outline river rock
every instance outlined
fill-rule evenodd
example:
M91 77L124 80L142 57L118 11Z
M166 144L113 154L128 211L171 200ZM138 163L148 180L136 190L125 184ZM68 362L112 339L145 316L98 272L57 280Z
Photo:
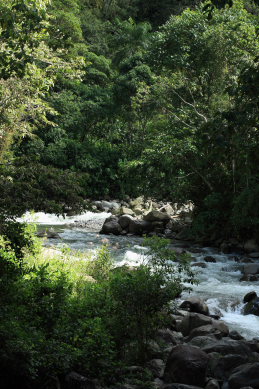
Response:
M180 343L183 337L181 333L179 332L173 331L168 328L161 328L163 329L159 329L157 333L157 338L159 342L164 342L167 344L171 344L176 345Z
M223 355L232 354L245 355L249 355L251 352L250 348L245 342L231 339L229 338L223 338L223 339L208 346L202 348L203 351L207 353L216 352L217 352Z
M209 336L207 335L213 334L217 339L221 339L223 337L222 333L211 324L209 324L204 326L198 327L192 330L189 335L187 341L189 341L194 338L198 336L200 337L205 336Z
M152 224L144 220L132 219L129 224L129 232L134 234L141 235L145 232L145 233L151 231L152 229Z
M129 215L122 215L121 217L120 215L118 222L122 228L122 229L126 229L128 228L130 223L133 219L133 217Z
M130 201L129 205L131 206L129 207L135 208L140 207L138 208L142 208L143 205L144 207L144 198L145 197L141 196L135 199Z
M230 389L237 389L247 386L245 387L250 386L254 389L259 389L259 364L258 362L256 363L248 363L238 367L234 370L229 378L228 382L229 386Z
M191 297L187 299L180 305L181 310L182 309L184 309L188 311L202 314L207 315L209 314L209 310L207 304L201 299L197 297Z
M158 221L165 221L170 220L170 216L166 213L155 210L154 210L144 215L144 220L147 221L151 222Z
M219 340L212 334L211 334L207 336L199 336L195 337L190 341L188 343L189 345L196 346L200 348L201 348L212 345L213 344Z
M196 313L190 313L184 317L181 322L179 326L179 329L182 333L185 336L189 335L193 329L203 326L212 324L212 319L209 317L205 315Z
M243 301L244 303L248 303L249 302L257 297L257 295L255 291L254 291L247 293L244 297Z
M122 229L118 221L118 218L114 216L112 216L106 219L100 232L102 234L111 234L118 235L121 233Z
M205 381L208 363L208 358L207 354L202 351L198 348L192 346L186 345L176 345L172 350L167 360L165 369L164 378L166 382L173 383L175 382L190 385L201 386L202 388L205 384Z
M134 215L134 211L131 209L123 206L122 208L121 206L120 213L123 215L132 215L130 216Z
M222 356L218 355L216 358L212 358L210 361L210 372L211 370L213 376L218 379L228 379L233 369L241 365L242 365L248 361L248 357L249 356L245 355L227 354L229 355Z
M258 316L259 316L259 297L256 297L254 298L248 302L246 304L243 309L243 314L246 315L252 314Z
M237 331L235 330L233 330L229 332L229 336L231 339L238 340L242 340L244 339L242 335Z

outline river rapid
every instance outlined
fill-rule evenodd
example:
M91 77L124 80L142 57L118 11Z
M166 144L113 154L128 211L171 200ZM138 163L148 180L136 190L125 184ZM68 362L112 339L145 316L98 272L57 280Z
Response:
M205 262L204 258L209 255L216 259L216 263L206 263L206 268L195 267L199 281L198 285L192 287L191 295L195 295L204 299L209 307L211 313L218 314L219 310L222 315L222 319L227 323L230 329L236 330L247 339L251 339L255 337L259 336L259 317L252 315L243 316L241 313L243 306L242 300L246 293L254 290L259 296L259 287L258 282L240 282L242 265L235 260L238 255L230 254L222 254L216 248L192 246L186 242L174 241L172 246L183 248L190 253L193 258L194 262ZM37 222L39 231L48 228L53 230L58 233L60 237L55 239L48 239L44 245L57 247L68 246L73 249L88 252L93 252L105 243L109 244L110 250L118 265L124 264L134 266L139 264L143 261L145 252L141 246L143 238L134 236L126 236L100 235L99 232L104 221L111 214L105 213L97 213L87 212L82 215L64 218L49 214L37 213L32 216L28 213L23 220L29 221L33 220ZM185 299L188 295L187 293L180 298Z

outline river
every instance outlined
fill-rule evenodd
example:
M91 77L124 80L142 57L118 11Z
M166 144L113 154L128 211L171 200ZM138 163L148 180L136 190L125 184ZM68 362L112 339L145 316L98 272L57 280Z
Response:
M211 313L217 313L219 309L222 314L222 318L228 325L231 329L236 330L247 339L251 339L259 335L259 317L252 315L243 316L241 313L243 305L242 301L245 294L251 291L255 291L259 296L259 287L258 282L240 282L242 264L236 262L233 254L229 255L220 253L217 249L208 247L188 247L188 243L184 242L175 241L172 246L179 247L183 247L190 252L195 262L204 262L204 258L209 255L213 256L216 260L216 263L207 263L207 268L201 268L195 267L199 281L198 285L193 287L191 294L198 296L204 299L208 305ZM31 222L31 219L35 219L40 229L51 228L60 234L60 238L47 240L45 245L58 247L63 246L68 246L75 250L86 251L93 251L100 247L105 243L109 244L113 256L119 264L138 265L143 259L144 252L141 246L143 238L134 236L105 236L98 233L104 221L111 214L105 213L97 213L87 212L83 215L64 218L42 213L38 213L33 216L27 214L24 219ZM183 299L188 296L186 294L181 297Z

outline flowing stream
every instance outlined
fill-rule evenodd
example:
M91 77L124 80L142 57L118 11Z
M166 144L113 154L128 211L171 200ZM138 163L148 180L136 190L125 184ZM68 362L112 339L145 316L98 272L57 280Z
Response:
M195 267L197 270L197 277L200 281L198 285L193 287L191 294L205 299L211 312L216 314L220 311L223 316L222 318L228 325L231 329L239 331L245 338L250 339L259 336L259 317L252 315L243 316L241 313L243 306L242 300L245 294L251 291L255 291L259 295L259 287L258 282L240 282L241 274L241 264L235 261L235 256L223 254L214 248L191 247L185 242L174 241L173 246L178 247L184 247L187 252L190 251L192 257L195 262L205 262L204 258L209 255L216 259L216 263L206 263L206 268ZM133 236L107 236L98 234L104 221L111 214L105 213L97 213L87 212L79 216L67 217L65 218L43 213L38 213L33 216L29 214L25 215L24 219L28 221L33 220L37 222L39 230L50 229L58 233L60 237L55 239L48 239L45 245L58 247L67 246L76 250L92 252L105 243L109 244L113 256L119 264L137 265L143 260L144 252L141 246L142 238ZM188 297L187 292L182 298Z

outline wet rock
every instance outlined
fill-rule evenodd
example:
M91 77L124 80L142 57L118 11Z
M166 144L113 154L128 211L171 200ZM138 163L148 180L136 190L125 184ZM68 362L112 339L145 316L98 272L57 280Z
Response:
M215 378L220 379L227 379L231 373L233 369L241 365L242 365L248 361L248 355L243 355L230 354L223 356L218 356L220 357L214 359L210 364L210 370Z
M244 306L243 310L243 314L246 315L252 314L258 316L259 316L259 297L257 297L252 300L251 300Z
M189 385L202 386L202 388L205 384L205 381L208 363L208 358L207 354L202 351L198 348L192 346L186 345L178 345L173 348L168 358L165 369L164 377L165 381L170 383L175 382Z
M206 256L205 258L204 256L204 261L207 262L212 263L216 263L217 262L215 258L211 256Z
M254 282L259 281L259 274L257 275L245 274L247 275L243 275L240 279L240 281L245 281Z
M170 216L166 213L155 210L153 210L146 215L145 214L143 219L146 221L152 222L157 221L165 221L170 220Z
M218 339L228 336L229 332L228 326L222 321L212 319L211 324L209 324L202 326L196 328L191 331L189 335L188 340L190 340L195 337L200 336L207 336L211 334L213 335Z
M153 381L153 385L155 389L162 389L164 385L164 381L159 378L157 378Z
M124 215L119 218L118 222L122 228L123 229L127 229L130 223L133 219L134 218L130 215Z
M61 238L59 234L56 232L55 232L53 228L49 228L51 229L47 230L47 238L52 239L57 239Z
M243 336L237 331L233 330L229 332L229 337L234 340L240 340L244 339Z
M217 338L212 334L211 334L207 336L198 336L194 338L190 341L188 343L189 345L196 346L202 348L209 346L217 342Z
M209 310L207 304L201 299L197 297L191 297L187 299L180 305L180 308L188 310L188 311L202 314L207 315L209 314Z
M249 355L251 351L249 347L245 342L231 339L229 338L223 338L223 339L208 346L202 348L203 351L207 353L216 352L217 352L223 355L232 354L245 355Z
M152 224L146 221L142 220L133 219L130 221L129 228L129 232L137 235L141 235L145 232L148 232L152 230Z
M102 234L111 234L118 235L121 233L122 229L119 223L118 222L118 218L114 216L112 216L106 219L100 232Z
M188 337L187 341L189 341L194 338L197 337L207 336L211 334L215 336L217 339L221 339L223 335L222 334L219 330L212 326L214 325L210 324L209 324L204 326L198 327L192 330Z
M199 327L211 324L212 323L212 319L208 316L196 313L190 313L184 317L181 322L179 326L179 330L181 331L184 336L186 336L190 334L192 330Z
M256 363L250 363L240 366L234 370L229 378L228 382L229 386L230 389L238 389L244 387L250 386L254 389L259 389L259 364L258 362Z
M134 215L134 211L132 209L125 207L121 207L120 213L123 215L128 215L132 216Z
M246 303L250 302L250 301L255 299L257 296L256 292L254 291L247 293L244 297L243 302Z

